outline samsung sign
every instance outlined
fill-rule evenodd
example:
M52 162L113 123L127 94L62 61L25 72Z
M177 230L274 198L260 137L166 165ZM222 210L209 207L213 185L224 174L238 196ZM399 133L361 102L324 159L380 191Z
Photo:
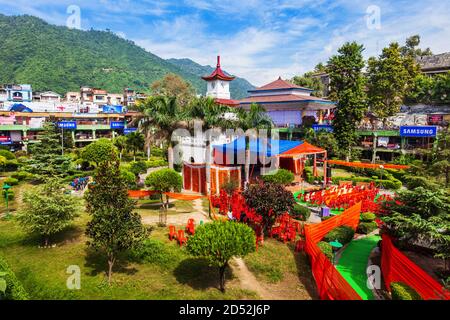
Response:
M137 128L126 128L125 130L124 128L124 133L125 135L135 132L137 132Z
M400 127L400 135L403 137L436 137L437 135L437 127L435 126L404 126Z
M63 129L75 129L77 128L77 124L76 121L62 121L57 123L58 127L58 128Z
M110 122L110 128L113 129L124 129L125 125L125 123L123 122L118 122L112 121L114 122Z
M316 124L312 126L313 130L316 132L324 131L329 132L333 132L334 130L333 131L333 126L331 125L318 125Z

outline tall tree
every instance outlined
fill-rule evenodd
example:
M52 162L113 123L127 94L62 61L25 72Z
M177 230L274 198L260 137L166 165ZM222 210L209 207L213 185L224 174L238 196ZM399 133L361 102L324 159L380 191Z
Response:
M365 87L365 79L362 72L365 65L364 59L362 53L365 50L363 46L355 42L344 44L338 51L339 54L332 57L328 63L328 68L331 84L331 91L330 96L332 100L337 101L337 109L335 113L334 126L334 132L340 149L344 151L348 160L350 158L351 148L356 142L356 131L357 127L367 110Z
M156 127L158 134L168 143L168 156L169 168L173 169L174 165L173 146L172 135L175 130L183 126L182 121L187 119L187 112L178 102L176 97L155 96L157 97L151 97L144 101L136 105L136 110L140 112L140 115L137 120L142 128L144 128L149 131ZM150 137L147 133L146 138Z
M316 72L309 72L307 73L306 73L302 76L297 76L292 79L292 82L297 85L300 86L312 89L313 90L312 95L316 97L322 97L324 96L325 86L322 81L318 78L313 76Z
M405 45L400 48L402 56L411 56L414 58L433 55L433 54L430 48L426 48L425 50L418 48L421 42L421 38L420 35L414 35L406 39L406 41Z
M368 60L368 87L369 105L374 114L385 123L387 118L393 116L398 113L406 95L413 85L413 81L418 73L418 67L410 55L402 56L398 43L393 43L386 47L378 59L373 57Z
M180 105L186 106L194 96L195 91L191 85L178 75L172 73L168 73L163 79L155 81L151 86L151 89L154 95L160 96L171 97L175 97Z
M263 106L253 103L248 110L242 108L238 110L239 127L245 132L246 145L245 152L245 181L247 185L250 181L250 138L258 138L258 129L271 129L273 125L273 121L267 113Z
M46 122L43 126L43 130L39 133L38 138L39 142L32 145L30 147L31 158L29 162L29 171L36 174L41 180L45 180L48 177L65 176L71 164L71 158L67 156L61 156L62 152L61 135L54 123L50 122Z
M85 194L85 198L87 205L87 211L90 215L92 219L87 223L86 234L90 239L87 245L105 253L107 257L108 265L108 282L111 283L113 270L114 265L120 252L134 248L140 245L147 236L147 232L141 221L141 217L138 213L134 212L135 202L128 197L128 191L127 182L121 174L119 167L120 163L116 157L108 161L104 161L100 163L96 170L94 178L95 183L90 187L89 191Z
M127 149L133 152L134 161L136 161L136 152L143 149L145 142L144 135L139 132L132 132L126 136L127 140Z
M433 152L433 162L431 166L429 171L439 178L442 176L445 182L445 186L447 189L450 185L450 126L445 130L444 130L439 134L436 148Z
M23 206L19 212L17 218L21 226L27 231L31 233L37 233L43 237L45 246L48 246L50 237L68 227L78 215L79 206L79 202L77 198L64 192L65 184L60 180L56 178L51 178L43 184L25 192L23 198Z

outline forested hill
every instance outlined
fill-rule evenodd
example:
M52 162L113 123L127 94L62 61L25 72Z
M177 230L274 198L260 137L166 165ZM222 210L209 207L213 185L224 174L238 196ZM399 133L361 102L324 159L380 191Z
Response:
M206 89L204 81L196 74L190 72L143 49L132 42L107 31L86 31L70 29L60 26L51 25L40 19L32 16L6 16L0 14L0 83L23 83L32 84L34 91L52 90L62 94L68 91L77 91L83 85L102 88L112 92L122 92L123 88L130 87L141 91L148 92L150 84L171 72L181 76L195 87L198 93L204 93Z
M207 66L203 66L189 59L168 59L167 61L171 62L185 71L194 74L198 76L202 76L210 74L214 71L214 68L208 65ZM248 96L248 90L254 89L255 87L245 79L237 77L236 79L232 81L230 85L231 97L234 99L240 99L244 98ZM231 74L225 71L223 71L229 75Z

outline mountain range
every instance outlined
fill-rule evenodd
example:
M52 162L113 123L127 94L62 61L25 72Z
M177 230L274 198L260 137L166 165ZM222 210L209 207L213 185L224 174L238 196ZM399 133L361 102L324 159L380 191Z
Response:
M189 59L163 59L152 53L138 46L132 41L124 39L109 31L88 30L84 31L50 24L39 18L27 15L17 16L0 15L0 83L32 84L34 91L52 90L60 94L64 94L69 91L78 91L81 86L89 86L101 88L111 92L122 92L123 88L130 87L138 91L149 93L151 84L170 72L181 76L193 86L198 94L204 94L206 90L206 84L200 77L210 73L215 69L210 66L203 66ZM239 99L247 96L247 91L254 88L246 79L237 78L230 85L232 98Z

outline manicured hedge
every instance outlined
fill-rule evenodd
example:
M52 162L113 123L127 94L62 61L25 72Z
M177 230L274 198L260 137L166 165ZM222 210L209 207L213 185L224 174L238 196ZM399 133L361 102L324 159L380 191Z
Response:
M293 182L295 178L294 174L290 171L285 169L278 169L274 174L270 174L262 176L262 178L265 182L274 183L285 185L289 185Z
M362 213L361 215L361 219L359 219L363 222L372 222L376 219L376 215L374 213L368 212L366 213Z
M332 180L333 184L339 184L340 181L352 181L355 186L358 182L369 183L370 183L374 182L376 186L382 186L387 189L395 190L399 190L402 186L402 182L392 177L392 180L385 180L375 179L367 177L333 177Z
M354 231L351 227L345 226L341 226L332 230L324 237L323 241L328 242L332 242L337 240L342 244L344 245L352 241L354 236Z
M332 247L329 243L322 241L317 244L318 246L325 255L330 261L333 259L333 251Z
M0 272L5 272L6 276L2 277L6 280L7 286L5 295L0 294L1 299L10 300L28 300L28 295L24 288L8 265L6 261L0 256Z
M5 179L3 182L11 186L13 186L18 185L19 181L18 179L10 177L10 178Z
M27 179L31 177L31 174L29 172L23 171L19 171L12 174L11 177L18 180L18 181L22 181Z
M7 150L4 150L0 149L0 156L2 156L6 158L8 160L15 160L16 158L16 156L11 152Z
M376 222L372 221L373 222L362 222L358 225L357 232L360 234L369 234L373 232L377 229L378 229L378 225Z
M421 296L412 288L404 283L400 282L395 282L397 283L391 283L391 290L392 300L423 300Z
M295 204L291 212L292 216L297 219L304 221L307 221L309 218L311 214L311 210L308 208L299 204Z

